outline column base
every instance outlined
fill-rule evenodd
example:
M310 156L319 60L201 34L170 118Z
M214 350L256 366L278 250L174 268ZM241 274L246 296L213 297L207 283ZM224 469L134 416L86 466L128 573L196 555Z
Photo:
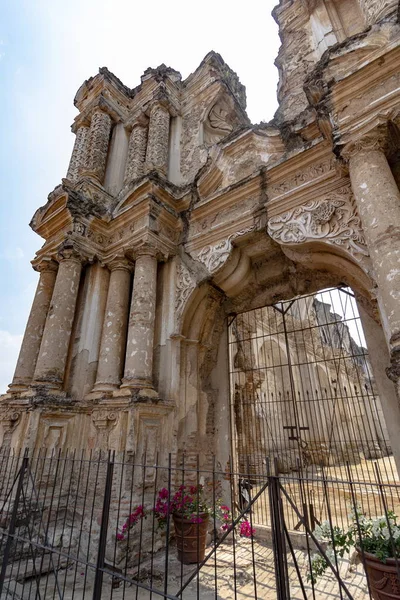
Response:
M138 389L154 389L153 382L149 379L145 378L141 379L142 378L128 377L124 377L122 380L121 389L125 388Z
M30 388L41 393L45 394L61 396L66 396L66 392L62 390L62 384L50 381L34 380L31 385Z
M131 396L133 395L141 397L152 398L158 398L159 396L158 392L155 390L153 385L151 381L146 379L130 378L124 378L120 387L119 390L115 390L113 393L114 396Z

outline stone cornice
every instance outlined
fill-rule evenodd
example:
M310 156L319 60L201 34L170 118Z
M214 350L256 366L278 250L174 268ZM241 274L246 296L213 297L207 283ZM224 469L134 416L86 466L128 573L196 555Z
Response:
M88 125L94 112L99 109L108 114L115 123L126 121L128 110L127 106L123 106L119 101L106 91L101 91L101 93L95 97L75 119L71 128L74 133L76 133L77 129L83 125Z
M99 74L86 80L80 87L77 92L74 99L74 104L80 112L86 111L89 104L105 91L109 97L112 96L123 106L127 106L132 96L132 91L127 87L113 74L106 68L104 67L99 70Z

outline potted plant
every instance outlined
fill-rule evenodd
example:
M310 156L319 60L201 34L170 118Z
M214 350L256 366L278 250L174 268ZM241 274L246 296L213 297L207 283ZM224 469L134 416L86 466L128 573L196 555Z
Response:
M178 559L185 564L199 563L204 560L210 517L221 522L220 528L222 532L227 532L232 525L232 517L230 508L219 501L214 504L208 500L203 485L181 485L174 493L170 493L167 488L163 488L158 491L155 506L147 509L140 505L134 509L117 532L116 536L117 542L127 539L128 531L142 519L153 513L160 529L165 529L169 518L172 517L175 531ZM242 519L239 525L239 534L244 537L252 537L256 531L251 526L247 519Z
M397 523L397 518L394 512L390 511L383 517L367 518L358 507L350 513L350 525L346 531L325 521L315 529L314 534L318 541L325 546L325 556L335 565L335 554L339 559L354 549L363 565L367 575L369 587L374 600L400 599L400 527ZM307 578L315 583L318 577L323 574L328 567L328 562L322 554L318 553L311 558L311 568Z

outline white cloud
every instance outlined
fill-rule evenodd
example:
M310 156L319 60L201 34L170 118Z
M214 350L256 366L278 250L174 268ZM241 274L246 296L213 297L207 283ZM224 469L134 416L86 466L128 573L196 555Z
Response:
M19 352L23 336L22 334L12 334L8 331L4 330L0 330L0 393L4 393L12 379Z

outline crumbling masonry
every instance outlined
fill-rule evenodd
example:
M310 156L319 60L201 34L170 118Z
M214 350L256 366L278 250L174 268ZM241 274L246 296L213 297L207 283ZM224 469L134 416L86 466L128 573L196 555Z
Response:
M0 405L0 445L37 448L109 448L147 454L149 462L159 450L204 454L214 452L223 466L229 454L229 386L227 356L227 315L340 284L351 286L356 295L394 455L400 466L400 31L398 5L396 0L282 0L274 11L282 42L277 62L279 73L279 108L272 122L252 126L246 114L245 88L218 54L209 53L195 72L183 81L178 72L163 65L146 71L135 89L128 88L105 68L81 85L74 100L79 113L72 127L76 138L67 175L33 216L31 226L45 241L32 262L40 277L13 380Z

